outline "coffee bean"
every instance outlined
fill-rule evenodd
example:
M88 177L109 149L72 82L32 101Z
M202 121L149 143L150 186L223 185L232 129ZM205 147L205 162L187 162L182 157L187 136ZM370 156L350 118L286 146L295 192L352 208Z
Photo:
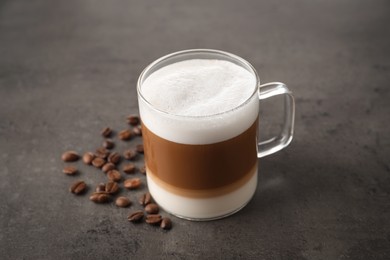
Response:
M111 170L115 169L115 165L113 163L109 162L105 164L104 165L102 168L102 170L106 173L107 173Z
M144 153L144 148L143 144L140 144L136 146L136 151L139 153Z
M128 220L131 222L140 222L144 216L144 213L143 212L139 210L140 211L136 211L132 213L128 216Z
M106 185L103 183L101 183L96 187L95 192L105 192L106 190Z
M135 126L139 124L140 122L139 116L137 115L131 115L127 117L127 121L130 125Z
M146 173L146 169L145 165L141 166L139 169L140 173L141 173L145 175Z
M137 156L137 154L136 150L126 150L123 154L124 158L128 160L132 160L136 158L135 157Z
M135 126L133 129L133 133L138 136L142 136L142 130L141 126Z
M103 147L107 149L111 149L114 148L115 144L114 143L111 139L108 139L103 142Z
M115 202L116 206L121 207L128 207L131 203L130 199L129 199L126 197L120 196L122 197L118 197Z
M88 165L90 165L95 157L95 156L92 152L88 152L84 154L82 160L83 158L83 162Z
M119 185L115 182L108 182L105 186L105 187L104 191L110 194L114 194L118 192L119 190Z
M119 171L115 170L112 170L108 172L107 175L108 179L112 181L117 182L121 180L121 176Z
M120 163L118 162L121 160L121 156L116 152L114 152L110 154L108 158L108 161L114 164Z
M128 140L132 137L132 133L131 130L127 129L125 130L124 130L120 132L119 133L118 135L119 139L124 140Z
M145 211L150 214L155 214L159 212L159 208L157 204L153 203L150 203L145 206Z
M96 152L96 156L100 158L105 159L110 155L110 153L106 148L102 147L101 147L97 149Z
M92 194L89 199L94 202L97 203L105 203L111 201L111 196L109 195L105 192L96 192Z
M135 172L136 168L134 164L133 163L129 163L123 166L123 172L127 173L128 174L136 173Z
M64 162L71 162L76 161L78 160L80 156L76 153L78 152L72 151L66 151L68 152L64 152L61 157Z
M150 193L148 192L144 194L140 197L139 198L138 202L139 200L139 202L142 206L146 206L147 204L151 203L152 199Z
M153 225L159 225L161 223L162 219L161 215L157 214L150 214L146 216L146 223Z
M75 175L77 172L78 171L77 168L76 168L72 166L66 166L65 168L64 166L63 173L64 173L68 175Z
M165 217L164 217L161 222L160 227L165 230L168 230L172 228L172 222L169 218Z
M107 127L103 129L101 133L103 137L109 137L112 133L112 132L111 128Z
M128 189L136 189L140 187L141 185L141 180L138 178L134 178L130 179L126 179L124 182L124 187Z
M94 166L97 168L101 168L106 162L105 160L99 157L95 157L97 158L93 159L92 164Z
M70 188L71 189L69 189L71 193L77 194L77 195L82 193L86 190L86 186L87 187L85 182L83 181L78 181L74 183L73 183Z

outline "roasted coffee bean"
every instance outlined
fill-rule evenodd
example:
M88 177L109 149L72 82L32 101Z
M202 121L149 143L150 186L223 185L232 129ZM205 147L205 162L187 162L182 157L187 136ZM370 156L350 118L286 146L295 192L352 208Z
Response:
M109 195L105 192L96 192L92 194L89 199L94 202L97 203L105 203L111 201L111 196Z
M84 163L88 165L90 165L95 157L95 155L91 152L87 152L83 155L83 159L82 157Z
M128 220L131 222L140 222L144 216L144 213L143 212L139 210L140 211L136 211L132 213L128 216Z
M92 165L98 168L102 168L102 167L106 162L105 160L99 157L96 157L94 160L93 158Z
M108 161L114 164L120 163L118 162L121 160L121 156L116 152L114 152L110 154L108 158Z
M142 130L141 126L135 126L133 129L133 133L138 136L142 136Z
M78 160L80 156L76 153L78 152L72 151L67 151L62 154L62 157L61 157L63 161L67 162L71 162L76 161Z
M105 187L104 191L110 194L114 194L118 192L119 190L119 185L115 182L108 182L105 186Z
M103 129L101 133L103 137L109 137L112 133L112 132L111 128L107 127Z
M144 148L143 144L140 144L136 146L136 151L139 153L144 153Z
M124 182L124 187L128 189L136 189L140 187L141 185L141 179L137 178L134 178L130 179L126 179Z
M124 158L128 160L132 160L136 158L137 154L136 150L126 150L123 154Z
M121 176L119 171L115 170L112 170L108 172L107 175L108 179L115 182L119 182L121 180Z
M144 164L143 166L139 168L140 173L141 173L145 175L146 173L146 168Z
M121 207L128 207L131 203L130 199L129 199L126 197L120 196L122 197L118 197L115 202L116 206Z
M103 147L107 149L111 149L114 148L115 144L114 143L111 139L108 139L103 142Z
M102 147L101 147L97 149L96 152L96 156L100 158L106 159L110 154L110 153L106 148Z
M119 139L124 140L128 140L132 137L132 133L131 130L127 129L125 130L124 130L120 132L119 133L118 135Z
M127 121L130 125L135 126L139 124L140 122L139 116L137 115L131 115L127 117Z
M71 189L69 189L71 193L77 194L77 195L82 193L86 190L86 186L87 187L85 182L83 181L78 181L74 183L73 183L70 188Z
M135 172L136 168L134 164L133 163L129 163L123 166L123 172L127 173L128 174L136 173Z
M103 183L101 183L96 187L95 192L105 192L106 190L106 185Z
M78 171L77 168L76 168L72 166L66 166L65 168L64 166L63 173L64 173L68 175L75 175L77 172Z
M168 230L172 228L172 222L169 218L165 217L164 217L161 222L160 227L163 229Z
M161 223L162 219L161 215L157 214L150 214L146 216L146 223L153 225L159 225Z
M145 211L150 214L155 214L159 212L159 208L157 204L153 203L150 203L145 206Z
M144 194L140 197L139 196L139 200L138 200L141 205L144 206L145 206L152 202L152 200L151 196L149 192L148 192Z
M106 173L107 173L111 170L115 169L115 167L116 167L113 163L109 162L105 164L104 165L102 168L102 170Z

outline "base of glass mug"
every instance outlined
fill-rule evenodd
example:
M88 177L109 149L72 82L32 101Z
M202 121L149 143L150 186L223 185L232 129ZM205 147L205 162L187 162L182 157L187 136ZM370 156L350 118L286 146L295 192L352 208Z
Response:
M218 197L203 199L193 199L175 195L165 190L156 184L151 178L147 176L149 191L158 205L168 213L183 219L194 221L209 221L227 217L239 211L247 205L254 195L257 185L257 166L256 171L251 179L239 189L228 194ZM184 211L178 204L180 204L184 207L189 207L189 211L187 215ZM220 210L216 210L213 211L214 207L220 207ZM222 202L227 200L226 207ZM191 209L191 207L197 208L197 210Z

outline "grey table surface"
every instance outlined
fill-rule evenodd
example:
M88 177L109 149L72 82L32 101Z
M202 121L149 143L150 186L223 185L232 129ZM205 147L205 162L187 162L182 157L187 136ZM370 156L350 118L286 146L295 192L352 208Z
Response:
M324 259L390 259L390 45L390 2L354 0L338 1L279 0L275 1L172 1L78 0L56 1L44 0L24 1L8 0L0 2L0 259ZM147 189L124 193L135 202L129 209L120 209L111 204L99 205L90 202L87 195L77 197L67 191L73 180L84 179L90 186L106 180L104 174L79 162L80 174L72 178L61 173L64 165L60 158L63 151L70 149L80 152L96 149L101 143L100 130L107 125L117 130L126 128L125 116L138 111L135 85L139 74L148 63L167 53L190 48L212 48L232 52L250 61L259 72L262 82L277 81L287 82L296 97L296 120L294 140L288 148L276 154L260 159L260 179L256 194L244 209L231 217L211 222L192 222L172 217L174 228L168 232L143 224L134 226L125 219L130 211L139 209L135 198ZM138 138L131 143L117 142L118 151L142 141ZM264 104L264 114L271 118ZM262 124L264 133L270 128Z

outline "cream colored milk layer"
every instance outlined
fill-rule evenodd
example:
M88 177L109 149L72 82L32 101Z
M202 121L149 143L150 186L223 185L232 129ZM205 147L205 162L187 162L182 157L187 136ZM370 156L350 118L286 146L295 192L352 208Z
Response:
M165 189L154 181L151 173L147 171L147 176L148 188L154 199L163 209L180 217L189 219L202 220L206 220L225 217L239 210L247 204L252 197L256 190L258 174L256 165L252 170L254 175L242 186L234 191L220 196L205 198L191 198L175 194Z
M147 101L140 99L139 104L141 118L146 126L157 135L170 141L186 144L208 144L223 141L238 135L250 127L258 116L258 99L255 75L241 67L231 62L222 60L209 60L195 59L174 63L155 71L143 82L140 93Z

